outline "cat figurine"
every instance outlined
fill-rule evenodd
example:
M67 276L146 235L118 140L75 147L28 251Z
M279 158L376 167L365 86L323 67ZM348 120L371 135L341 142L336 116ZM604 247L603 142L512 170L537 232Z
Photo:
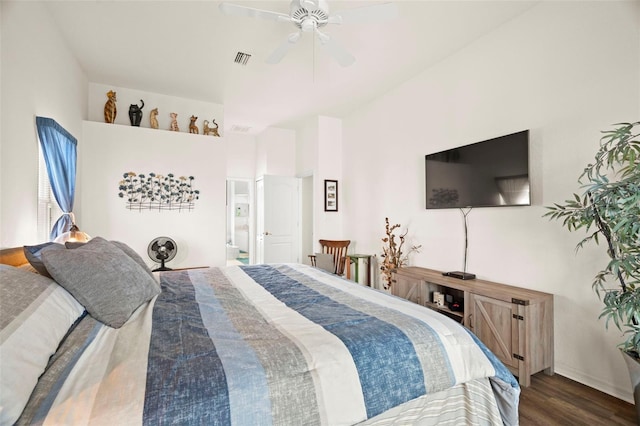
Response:
M156 108L155 108L150 111L150 127L154 129L158 129L159 125L157 118L158 113L158 109Z
M210 135L212 130L209 126L209 122L208 120L204 120L203 123L203 135Z
M116 95L116 91L110 90L107 94L108 99L104 107L104 118L106 123L114 123L116 118L117 112L116 102L117 100Z
M190 117L189 132L190 133L195 134L199 134L199 130L196 124L196 119L197 121L198 117L193 115Z
M178 124L177 121L177 113L173 113L173 111L170 115L171 119L170 128L169 130L178 132L179 130Z
M209 122L208 120L204 120L203 125L203 134L206 135L211 135L216 137L220 137L218 130L218 125L215 121L215 119L213 119L212 124L216 125L214 126L216 127L209 127Z
M131 104L129 110L129 115L130 121L132 126L136 126L139 127L142 119L143 114L142 109L144 106L144 102L141 98L141 103L143 104L139 107L135 104Z

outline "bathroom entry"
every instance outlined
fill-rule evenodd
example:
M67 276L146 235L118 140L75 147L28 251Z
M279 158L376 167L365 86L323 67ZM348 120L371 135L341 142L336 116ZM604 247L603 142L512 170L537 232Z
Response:
M227 265L253 264L253 252L252 248L253 236L253 180L249 179L227 179L227 198L226 202L227 210L226 242L227 260Z

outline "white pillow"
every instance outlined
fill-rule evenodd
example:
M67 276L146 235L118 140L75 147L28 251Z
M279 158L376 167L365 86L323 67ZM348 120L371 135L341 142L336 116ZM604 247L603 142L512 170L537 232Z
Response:
M54 353L70 328L83 313L84 309L70 294L51 279L22 269L0 264L0 424L13 424L19 417L27 403L40 375L44 372L50 357Z

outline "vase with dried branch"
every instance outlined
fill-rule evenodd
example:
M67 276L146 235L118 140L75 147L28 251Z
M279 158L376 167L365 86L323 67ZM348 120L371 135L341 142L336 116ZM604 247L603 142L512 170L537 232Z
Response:
M398 236L394 233L402 226L399 224L390 225L389 219L385 217L385 228L386 236L382 240L383 243L382 264L380 268L384 278L383 284L385 291L391 287L392 277L392 272L398 268L407 264L409 254L413 252L419 252L421 245L413 245L404 253L403 248L408 232L408 228ZM400 241L396 242L396 237Z

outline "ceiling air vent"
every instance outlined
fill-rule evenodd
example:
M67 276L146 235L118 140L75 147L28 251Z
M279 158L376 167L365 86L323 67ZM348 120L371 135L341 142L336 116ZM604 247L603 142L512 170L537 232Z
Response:
M251 128L251 126L243 125L232 125L230 129L231 132L240 133L248 133Z
M238 52L235 58L235 63L245 66L248 62L251 57L251 54L244 53L242 52Z

